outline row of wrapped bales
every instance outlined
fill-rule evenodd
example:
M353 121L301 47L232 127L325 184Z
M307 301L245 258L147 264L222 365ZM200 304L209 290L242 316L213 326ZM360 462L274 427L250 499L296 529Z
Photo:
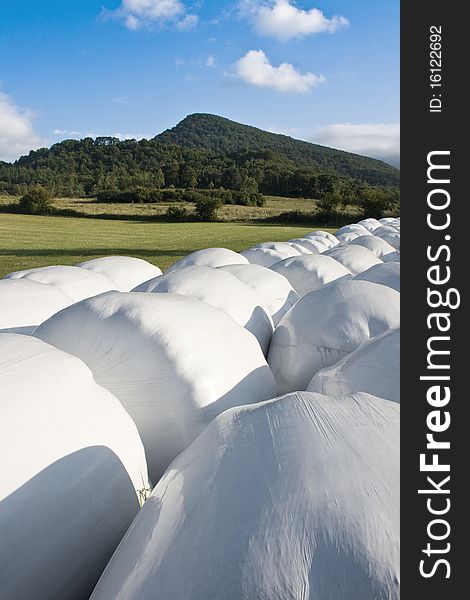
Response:
M0 282L8 292L9 327L34 336L0 333L0 409L4 426L2 457L13 448L15 458L0 489L0 578L11 572L4 598L27 599L32 588L37 599L87 599L120 539L120 544L93 593L93 598L204 600L209 598L248 599L370 600L398 598L398 470L399 220L365 220L337 234L317 230L288 242L266 242L240 253L218 247L197 251L176 262L164 273L149 263L128 257L103 257L72 267L51 267L12 274ZM28 287L50 295L50 304L43 312L26 301ZM18 287L18 307L16 318L13 310L14 286ZM138 505L149 493L153 483L156 487L141 511Z

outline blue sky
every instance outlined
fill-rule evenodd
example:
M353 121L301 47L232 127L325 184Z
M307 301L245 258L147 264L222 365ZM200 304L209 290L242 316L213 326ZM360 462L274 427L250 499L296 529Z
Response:
M0 159L12 160L34 148L69 138L90 135L118 135L122 137L152 137L193 112L209 112L265 129L398 162L399 145L399 0L231 0L97 0L64 1L60 0L0 0Z

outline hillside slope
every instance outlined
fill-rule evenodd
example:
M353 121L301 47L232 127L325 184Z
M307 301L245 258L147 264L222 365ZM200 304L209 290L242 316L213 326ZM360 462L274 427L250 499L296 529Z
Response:
M300 166L314 168L320 171L334 171L340 175L360 179L369 183L379 185L399 185L399 170L379 160L295 139L291 137L266 131L250 126L241 124L222 117L209 114L194 114L188 116L172 129L167 130L154 138L160 142L207 150L222 154L236 153L242 151L252 151L268 150Z

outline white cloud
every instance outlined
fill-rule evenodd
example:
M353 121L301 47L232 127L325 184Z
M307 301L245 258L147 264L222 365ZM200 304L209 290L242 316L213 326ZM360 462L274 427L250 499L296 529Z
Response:
M117 96L113 98L112 97L112 102L116 104L122 105L126 105L130 103L129 98L126 96Z
M100 137L115 137L122 141L125 140L134 139L138 140L143 139L149 139L154 136L148 134L126 133L121 132L107 133L98 133L94 131L89 131L83 132L75 130L71 130L55 128L52 133L62 139L78 138L81 139L89 137L93 138Z
M380 159L395 166L399 166L400 156L400 127L398 123L386 124L356 124L345 123L329 125L317 131L309 140L316 143Z
M185 5L181 0L122 0L120 6L114 11L105 11L105 15L112 15L121 19L129 30L136 30L148 28L153 26L172 25L181 30L187 30L197 25L198 19L197 15L189 14Z
M209 68L213 68L216 67L217 62L215 57L212 55L208 55L206 59L205 66Z
M27 153L31 150L36 149L44 145L44 141L39 136L33 129L33 115L32 111L17 106L10 96L0 91L0 160L8 161L12 161Z
M275 38L281 41L285 41L325 32L332 33L348 24L347 19L341 16L326 17L322 11L316 8L304 10L297 7L288 0L240 0L239 7L241 16L250 20L257 32L262 35Z
M247 83L257 87L271 88L282 92L305 93L309 92L318 84L325 82L323 75L318 76L312 73L301 74L292 64L287 63L283 63L276 67L271 64L265 53L261 50L251 50L244 56L237 61L235 68L236 75Z

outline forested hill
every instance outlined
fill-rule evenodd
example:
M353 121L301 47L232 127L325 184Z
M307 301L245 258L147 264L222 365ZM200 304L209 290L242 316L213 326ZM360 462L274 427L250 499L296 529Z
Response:
M176 144L186 147L198 148L213 151L222 154L236 153L244 150L254 152L261 150L270 150L273 154L293 162L297 165L316 169L320 171L333 171L340 175L359 179L373 185L399 185L399 170L381 161L320 145L298 140L288 136L272 133L250 126L241 124L222 117L209 114L194 114L188 116L173 128L158 135L155 139L162 142Z
M111 137L87 138L80 140L67 140L30 153L13 163L0 163L0 192L22 193L32 185L46 186L55 194L67 196L80 195L93 195L103 190L128 190L137 186L152 188L221 188L293 197L318 198L323 191L336 190L348 193L361 185L389 188L397 188L399 181L399 171L383 162L270 133L211 115L191 115L174 128L150 140L121 140Z

